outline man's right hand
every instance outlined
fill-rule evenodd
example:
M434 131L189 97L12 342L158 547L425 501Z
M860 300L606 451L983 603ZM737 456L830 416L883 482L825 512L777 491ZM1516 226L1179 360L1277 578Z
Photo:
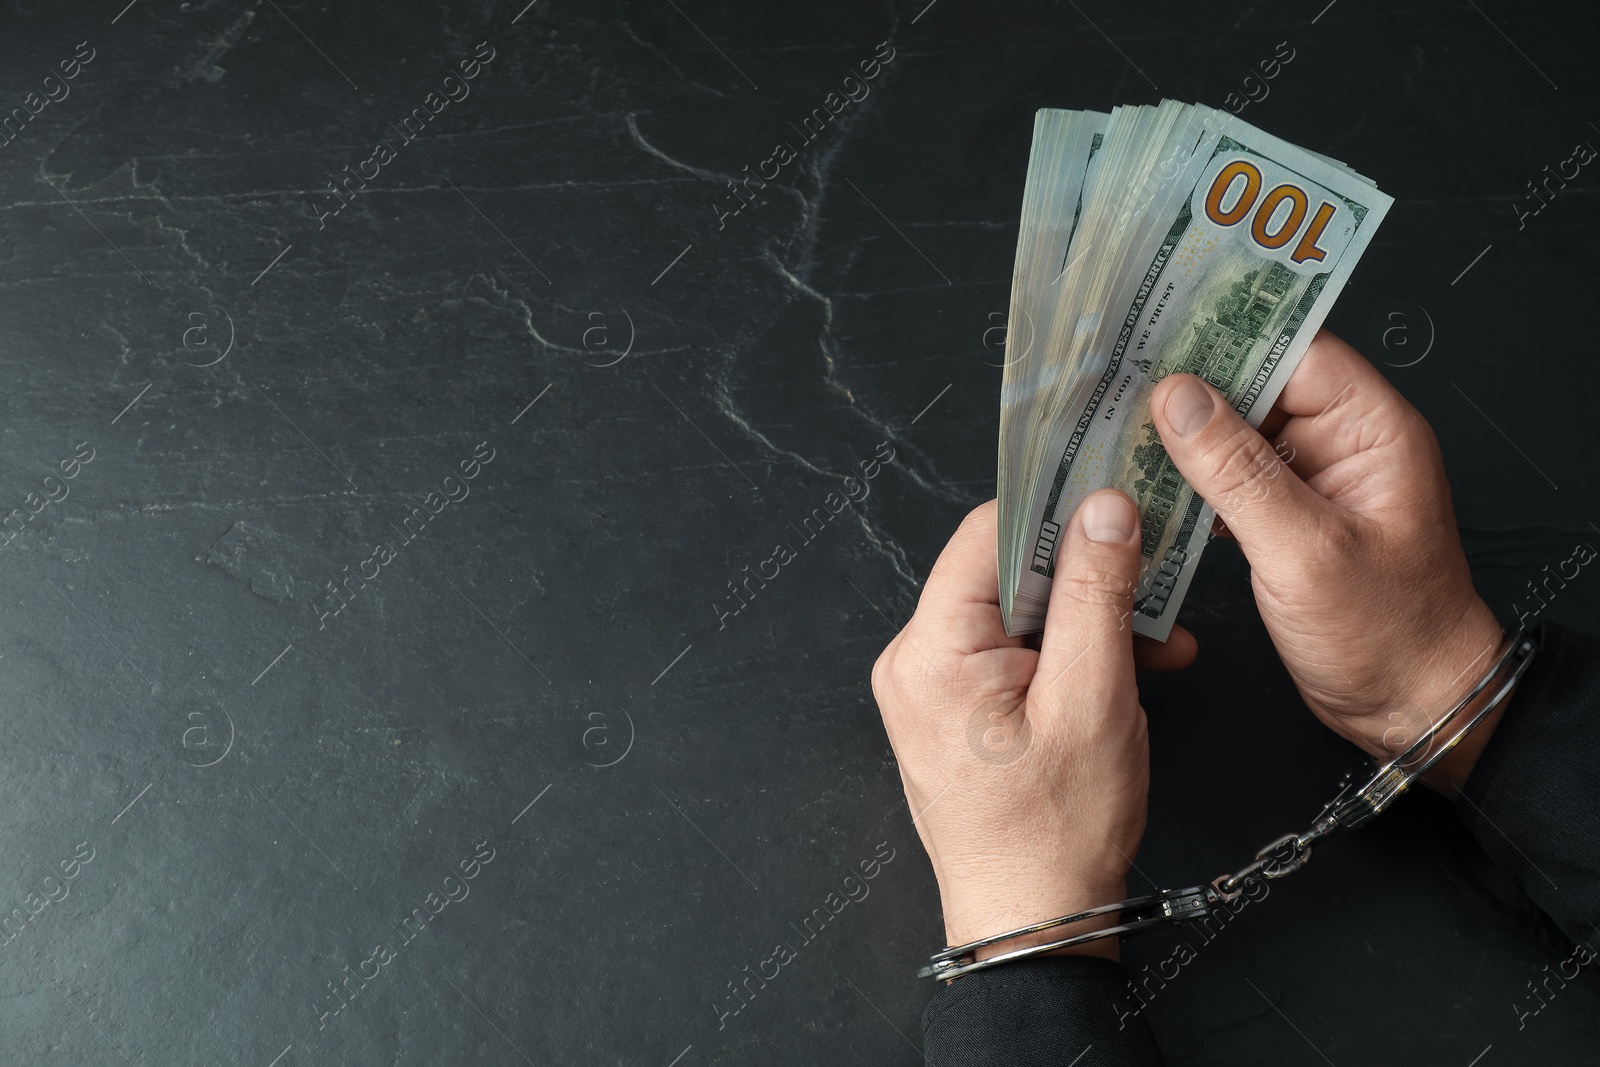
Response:
M1150 399L1154 422L1176 467L1214 509L1249 561L1256 601L1274 644L1309 706L1331 728L1381 760L1405 749L1464 694L1491 663L1503 636L1493 613L1475 592L1459 537L1437 441L1425 420L1363 357L1342 341L1323 331L1313 343L1259 432L1245 423L1220 393L1193 375L1173 375L1158 384ZM1495 723L1485 721L1429 777L1446 788L1464 781Z

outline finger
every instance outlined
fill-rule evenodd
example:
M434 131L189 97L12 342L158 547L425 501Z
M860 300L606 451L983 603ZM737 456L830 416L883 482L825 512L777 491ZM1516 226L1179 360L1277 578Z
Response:
M964 655L1001 647L1021 647L1023 638L1006 636L999 608L996 501L990 500L967 515L942 552L928 577L909 627L916 626L918 640Z
M1399 395L1376 368L1351 346L1325 329L1318 333L1274 404L1274 410L1280 410L1292 417L1320 416L1340 407L1345 413L1356 412L1376 398L1374 392L1380 389L1395 396Z
M1060 685L1069 671L1073 680L1119 680L1132 677L1133 655L1129 631L1134 596L1140 568L1139 514L1131 499L1119 491L1105 488L1087 496L1075 511L1056 557L1048 614L1034 684Z
M1421 416L1370 362L1341 340L1326 332L1320 333L1285 387L1275 407L1290 417L1266 435L1278 442L1286 462L1307 481L1342 460L1403 438L1415 438L1425 423Z
M1218 391L1193 375L1175 373L1158 384L1151 397L1152 416L1168 455L1186 479L1224 521L1248 555L1251 544L1265 548L1302 538L1326 516L1330 506L1283 464L1272 445L1238 415Z
M1198 643L1193 634L1184 627L1174 626L1165 643L1137 634L1133 638L1134 663L1141 669L1160 671L1172 671L1184 669L1193 663L1198 653Z
M1259 425L1258 430L1267 440L1274 440L1286 424L1293 416L1292 403L1287 406L1283 395L1280 395ZM1324 331L1317 336L1309 347L1307 354L1296 368L1295 375L1299 374L1307 359L1315 362L1318 346L1338 342L1338 339ZM1291 377L1284 390L1291 402L1295 400L1294 384L1295 378Z
M1290 414L1275 403L1258 428L1261 435L1269 440L1274 440L1291 418Z

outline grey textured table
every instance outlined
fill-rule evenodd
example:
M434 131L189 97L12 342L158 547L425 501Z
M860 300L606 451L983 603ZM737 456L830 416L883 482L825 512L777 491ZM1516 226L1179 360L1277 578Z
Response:
M961 513L992 493L1001 339L1032 110L1188 98L1221 106L1285 40L1295 53L1243 117L1372 174L1399 201L1330 323L1378 359L1439 429L1483 592L1504 617L1534 609L1524 587L1599 535L1592 494L1594 169L1534 203L1526 185L1600 135L1589 8L1577 3L1116 4L567 2L446 5L14 0L0 15L0 590L0 915L0 1060L7 1064L909 1064L919 1062L917 961L939 941L937 902L866 683L871 660L914 606L921 577ZM1149 1009L1172 1064L1596 1063L1600 996L1575 983L1518 1030L1514 1006L1554 958L1511 933L1458 886L1449 811L1425 796L1319 857L1206 945ZM1185 675L1145 679L1156 777L1141 872L1166 885L1211 877L1313 812L1353 754L1305 713L1259 626L1237 551L1218 545L1205 559L1185 612L1203 656ZM1595 618L1600 580L1585 570L1540 611L1581 625ZM875 76L823 124L803 122L866 63ZM865 498L827 505L850 473L871 474ZM1168 957L1170 941L1129 945L1134 970ZM778 178L730 187L779 160Z

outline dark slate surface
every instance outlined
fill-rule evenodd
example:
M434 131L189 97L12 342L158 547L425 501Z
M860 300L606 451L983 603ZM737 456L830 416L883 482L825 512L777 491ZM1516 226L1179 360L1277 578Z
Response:
M909 973L940 936L934 893L867 686L867 671L961 513L992 493L1001 334L1032 109L1188 98L1222 106L1283 40L1296 52L1243 117L1371 173L1399 201L1330 323L1370 351L1439 428L1484 593L1509 618L1525 583L1591 540L1595 176L1589 169L1518 227L1524 184L1600 133L1586 4L1117 4L566 2L455 5L13 0L0 17L0 114L55 94L0 152L0 510L23 509L1 558L0 907L27 919L0 951L0 1059L9 1064L916 1064L923 988ZM1548 956L1471 903L1452 878L1449 812L1424 798L1320 855L1204 949L1149 1009L1172 1064L1594 1062L1600 997L1574 984L1517 1029ZM1256 618L1236 551L1208 553L1184 616L1205 647L1191 672L1145 681L1157 776L1141 870L1162 884L1209 878L1313 813L1351 753L1304 713ZM876 452L894 460L747 605L727 588ZM792 127L876 51L887 59L870 90L807 144ZM782 141L800 148L776 182L736 215L728 184ZM1545 612L1581 625L1600 608L1600 579L1583 574ZM483 41L492 60L435 116L426 99ZM746 1007L729 990L782 942L796 954ZM876 878L825 926L804 920L877 856ZM345 205L325 185L362 166L385 137L394 153ZM1170 955L1170 941L1128 947L1135 970ZM419 106L430 120L409 143L394 127ZM328 584L364 572L346 604Z

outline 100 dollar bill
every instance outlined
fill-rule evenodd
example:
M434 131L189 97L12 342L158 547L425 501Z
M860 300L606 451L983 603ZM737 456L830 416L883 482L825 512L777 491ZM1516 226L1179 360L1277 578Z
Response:
M1195 373L1217 387L1252 425L1261 424L1393 200L1348 169L1232 119L1203 132L1188 159L1161 180L1183 183L1187 197L1165 196L1171 225L1140 229L1147 236L1130 265L1138 264L1113 297L1084 363L1102 372L1085 374L1044 455L1054 465L1035 482L1023 562L1006 622L1013 635L1042 629L1060 531L1078 503L1093 490L1112 485L1135 497L1142 517L1142 563L1133 616L1133 630L1165 641L1209 535L1213 512L1188 486L1165 452L1151 420L1148 397L1155 384L1171 372Z

